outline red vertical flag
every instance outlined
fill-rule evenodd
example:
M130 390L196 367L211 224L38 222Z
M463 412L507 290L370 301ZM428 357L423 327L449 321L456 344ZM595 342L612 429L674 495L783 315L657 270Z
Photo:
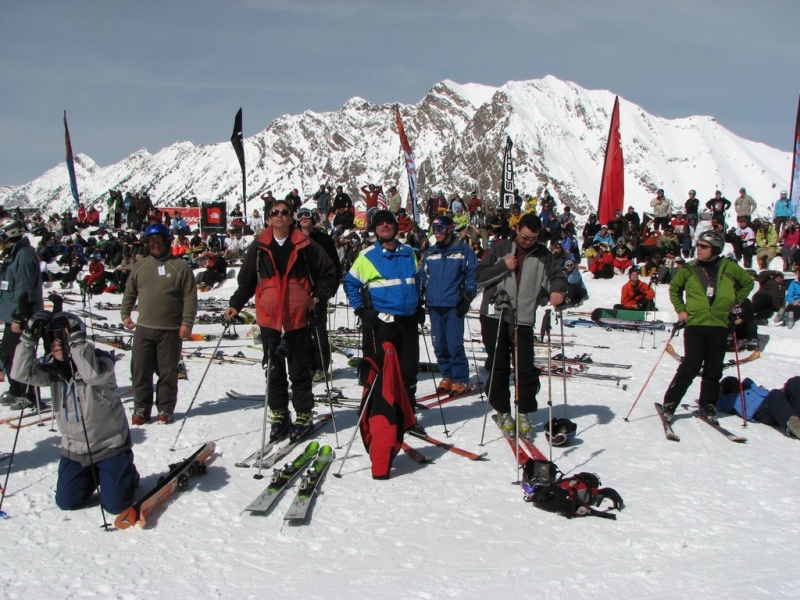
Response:
M413 218L415 222L419 223L419 213L417 203L417 171L414 154L412 150L404 129L401 116L397 105L395 105L395 114L399 137L403 151L404 161L407 172L409 187L409 194L412 207Z
M619 100L616 96L613 109L604 163L598 206L598 219L600 224L607 224L614 216L616 210L622 210L624 203L624 165L619 127Z

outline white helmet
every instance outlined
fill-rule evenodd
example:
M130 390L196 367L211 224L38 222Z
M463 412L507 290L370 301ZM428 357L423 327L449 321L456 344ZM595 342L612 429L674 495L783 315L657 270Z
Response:
M20 239L24 234L24 226L19 220L13 217L6 217L0 221L0 241L4 244L9 241Z

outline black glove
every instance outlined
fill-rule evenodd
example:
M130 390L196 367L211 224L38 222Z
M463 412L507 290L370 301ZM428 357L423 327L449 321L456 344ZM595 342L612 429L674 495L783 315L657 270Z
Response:
M355 311L355 313L361 320L363 327L370 329L375 329L380 326L381 322L377 312L370 308L362 307Z
M462 297L459 301L456 306L457 315L460 317L464 317L468 312L471 305L472 298L469 297L466 293L462 293Z
M730 318L734 321L743 317L744 310L741 305L734 305L730 311Z
M31 317L28 321L27 326L25 331L31 339L36 340L40 339L43 335L46 328L52 319L53 313L48 310L40 310Z
M420 326L424 326L426 317L424 305L420 303L417 308L416 317L417 317L417 321Z

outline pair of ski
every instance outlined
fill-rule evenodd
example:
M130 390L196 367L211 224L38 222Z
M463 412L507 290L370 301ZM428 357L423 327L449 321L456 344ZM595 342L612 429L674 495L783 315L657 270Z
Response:
M361 400L359 399L345 397L338 388L331 388L332 395L330 400L326 394L315 394L314 399L316 404L326 404L331 403L338 406L355 407L359 407ZM264 394L246 394L238 392L234 390L230 390L226 392L227 397L234 399L255 402L263 402L265 397Z
M565 357L561 353L554 355L551 359L552 362L557 363L565 362L567 364L575 364L600 367L605 368L611 368L628 369L632 368L632 364L615 363L597 362L593 361L588 353L583 354L572 358Z
M499 424L496 415L492 415L492 419L498 427L503 437L508 443L513 454L515 454L519 465L524 465L530 459L542 461L548 461L548 459L535 445L531 439L521 435L519 437L519 447L517 447L516 436L505 432Z
M747 442L747 438L742 436L737 435L717 423L711 421L696 409L692 414L700 420L708 425L717 431L729 440L736 443L743 443ZM664 430L665 436L667 440L679 442L680 438L674 431L670 422L665 417L662 403L653 403L661 421Z
M417 398L417 406L422 409L431 409L443 404L461 399L465 397L480 393L483 389L481 381L471 385L464 392L457 394L450 394L447 392L438 393L436 392Z
M257 450L243 460L235 463L235 467L244 468L258 467L267 468L271 467L288 454L298 445L330 421L332 417L326 413L313 422L312 426L307 433L294 441L288 440L288 434L278 439L266 443L261 449Z
M161 478L154 488L134 504L116 517L114 524L118 529L126 529L136 525L144 527L148 518L156 509L170 498L175 491L187 489L189 478L206 472L206 463L215 451L215 442L207 442L189 457L180 463L171 466L168 474Z
M307 518L314 498L325 474L333 462L335 455L330 445L320 447L318 441L312 441L297 458L280 469L275 469L270 482L266 489L244 509L252 513L267 514L296 479L300 479L295 498L284 516L284 520L298 522L302 522Z

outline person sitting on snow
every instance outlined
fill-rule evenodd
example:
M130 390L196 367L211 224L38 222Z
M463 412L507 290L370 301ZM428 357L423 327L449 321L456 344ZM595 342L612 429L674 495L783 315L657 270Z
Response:
M642 310L656 310L653 301L655 297L655 292L650 286L640 281L639 273L635 270L631 270L629 274L629 281L624 284L621 291L621 303L614 306L617 309Z
M794 376L787 380L782 388L769 391L747 378L741 382L741 389L738 378L729 376L722 379L720 383L720 391L716 407L718 411L738 414L742 417L742 394L744 398L745 418L776 427L782 431L788 436L800 439L800 377Z

